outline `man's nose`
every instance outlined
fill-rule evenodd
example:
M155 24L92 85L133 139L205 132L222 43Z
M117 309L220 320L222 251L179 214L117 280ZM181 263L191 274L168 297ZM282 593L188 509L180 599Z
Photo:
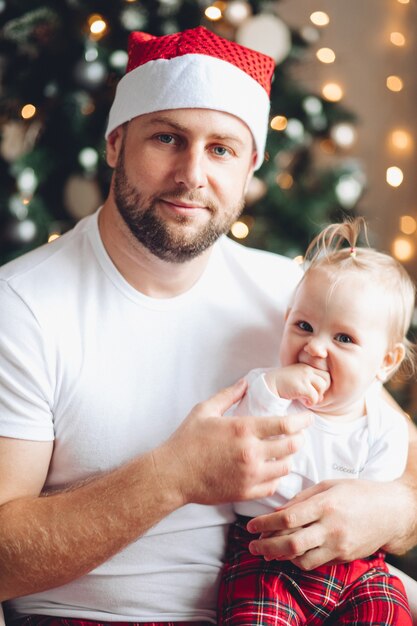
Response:
M190 147L183 151L178 157L175 173L175 182L179 185L183 185L188 189L196 189L205 187L207 183L206 160L206 156L203 150L195 147Z
M311 337L304 347L304 349L311 357L326 358L327 356L327 350L325 342L322 338L316 337Z

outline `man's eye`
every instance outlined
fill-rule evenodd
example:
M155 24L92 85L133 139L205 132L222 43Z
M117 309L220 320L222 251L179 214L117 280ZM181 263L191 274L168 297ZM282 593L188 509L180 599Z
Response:
M231 153L230 152L227 148L226 148L222 146L215 146L213 150L216 155L219 156L225 156Z
M160 134L159 136L158 134L158 139L163 143L167 144L174 143L174 141L175 141L173 136L169 134Z
M304 331L308 332L312 332L313 330L312 326L307 322L305 321L301 321L297 322L298 329L299 328Z
M345 334L341 333L339 333L335 338L338 342L343 343L353 343L353 339L349 336Z

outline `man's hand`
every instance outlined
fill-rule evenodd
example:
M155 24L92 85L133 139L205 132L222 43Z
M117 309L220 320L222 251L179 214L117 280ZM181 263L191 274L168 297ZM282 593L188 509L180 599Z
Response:
M356 480L334 480L323 482L300 493L279 511L256 518L248 523L248 531L262 533L260 539L254 541L249 545L252 553L264 555L265 559L290 560L302 569L311 570L325 563L344 562L370 555L381 547L407 549L404 543L413 523L410 517L414 515L415 505L412 494L402 480L387 483Z
M308 407L313 406L323 400L324 394L330 386L330 376L328 372L315 368L303 363L297 363L289 366L266 371L265 377L266 382L271 391L278 394L282 398L290 400L298 400Z
M161 467L161 477L168 467L173 488L181 491L184 504L189 503L211 504L266 497L275 492L279 478L288 473L290 468L289 457L298 450L302 442L301 430L310 424L312 418L299 414L288 417L246 417L224 416L225 412L244 395L247 385L244 380L221 391L208 400L195 406L179 428L166 443L154 452L155 465Z

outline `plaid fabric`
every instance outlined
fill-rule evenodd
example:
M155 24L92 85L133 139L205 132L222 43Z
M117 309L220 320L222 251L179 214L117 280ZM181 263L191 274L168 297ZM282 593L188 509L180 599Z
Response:
M11 622L10 626L214 626L208 622L199 621L193 622L149 622L145 623L141 622L104 622L92 620L88 620L40 615L32 615L20 618Z
M260 556L254 556L249 553L248 544L254 537L246 531L247 518L240 518L230 529L227 554L219 591L218 608L218 626L225 626L297 626L306 625L311 626L348 624L352 626L386 626L390 625L413 626L404 588L400 580L389 574L382 552L365 559L346 564L323 566L307 573L288 562L266 561Z

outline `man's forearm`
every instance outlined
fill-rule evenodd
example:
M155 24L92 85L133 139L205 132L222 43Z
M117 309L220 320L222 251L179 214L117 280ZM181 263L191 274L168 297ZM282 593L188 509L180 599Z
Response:
M400 554L408 550L417 544L417 430L414 424L410 422L409 429L409 444L408 457L406 469L402 477L396 481L397 491L397 500L390 502L390 508L398 513L397 518L397 535L383 547L389 552Z
M299 449L302 441L299 431L309 424L309 417L302 414L280 419L273 417L224 418L223 414L243 397L247 383L240 381L196 406L166 442L153 451L110 473L67 491L48 496L9 499L0 509L0 601L62 585L87 573L125 547L174 510L188 503L211 504L266 497L275 491L277 480L288 471L288 457Z
M64 492L48 496L22 498L4 504L0 509L0 601L62 585L87 573L122 549L171 512L183 504L174 485L170 485L169 476L160 476L154 462L154 454L150 453L119 469Z

